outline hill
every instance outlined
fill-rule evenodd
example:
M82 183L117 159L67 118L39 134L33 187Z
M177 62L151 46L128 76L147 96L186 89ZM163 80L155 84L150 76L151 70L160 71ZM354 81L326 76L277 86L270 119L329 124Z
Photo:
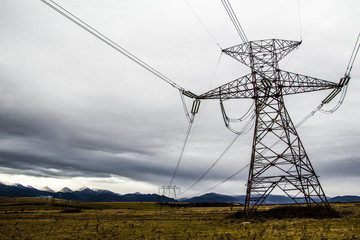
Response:
M245 203L245 195L235 195L231 196L214 193L207 193L203 195L190 198L185 198L177 200L165 196L161 196L157 194L153 194L131 193L123 195L107 190L85 188L75 191L65 187L59 192L54 192L52 189L48 188L41 190L28 186L26 187L20 184L11 185L7 185L0 183L0 196L9 197L42 197L62 199L74 201L93 202L158 202L156 201L165 202L173 202L202 203ZM280 195L269 195L263 204L290 204L294 202L289 197ZM345 196L337 196L333 198L328 198L329 202L360 202L360 196L347 195Z
M26 187L22 185L18 184L14 185L7 185L0 183L0 196L9 197L40 197L55 198L75 201L94 202L156 202L160 199L160 195L154 194L143 194L139 193L129 194L123 195L112 192L108 190L101 190L95 189L83 188L77 191L73 191L68 188L64 188L59 192L39 190L35 188L31 187ZM177 200L163 196L161 196L161 200L164 202L174 202Z
M360 202L360 197L358 196L348 195L344 195L346 196L337 196L329 199L328 201L331 202L344 202L342 203L349 202Z

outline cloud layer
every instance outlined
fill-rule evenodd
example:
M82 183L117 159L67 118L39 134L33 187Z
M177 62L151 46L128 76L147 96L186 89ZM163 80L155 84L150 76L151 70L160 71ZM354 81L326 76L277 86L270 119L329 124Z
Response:
M168 184L175 168L187 127L187 123L178 91L116 52L40 2L15 0L0 2L0 50L2 54L0 61L0 88L1 92L0 111L0 162L2 174L19 174L47 178L69 178L84 177L106 179L116 177L157 187ZM220 49L182 0L170 3L166 1L138 1L76 2L61 0L61 4L146 62L185 88L197 93L205 92L210 88L230 81L249 72L247 68L223 55L219 63ZM301 3L301 28L304 41L299 50L281 62L282 69L336 81L342 76L357 34L359 2L348 0L340 2ZM337 112L330 116L318 114L298 130L315 167L332 194L338 193L329 184L334 178L348 186L338 192L360 194L348 179L358 179L360 132L360 113L357 109L360 99L356 94L360 89L359 78L360 68L357 60L352 73L353 78L344 106ZM174 182L185 188L193 183L213 162L234 136L223 125L218 101L203 102L187 147ZM299 40L298 4L278 0L269 7L267 1L258 1L242 6L234 1L233 6L249 39L280 38ZM220 3L190 2L194 9L207 26L218 44L224 48L240 43ZM201 192L225 179L248 163L250 152L251 134L240 138L224 158L195 189ZM299 121L318 104L327 93L314 93L286 99L294 121ZM231 181L218 188L218 192L244 191L247 169ZM234 115L241 115L249 105L248 100L229 105L229 112ZM256 21L252 21L254 12L243 10L256 8L259 12ZM290 11L278 11L276 6L286 7ZM272 9L278 13L274 16Z

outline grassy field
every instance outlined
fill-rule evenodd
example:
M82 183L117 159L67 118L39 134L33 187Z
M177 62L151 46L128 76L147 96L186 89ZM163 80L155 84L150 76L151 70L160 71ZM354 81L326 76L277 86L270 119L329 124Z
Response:
M277 218L269 216L250 219L234 218L236 212L243 208L237 207L172 207L151 203L79 203L50 199L28 198L0 198L0 239L360 239L360 203L336 204L331 205L338 212L340 217L334 218L329 217L321 218ZM258 210L265 211L276 206L264 206Z

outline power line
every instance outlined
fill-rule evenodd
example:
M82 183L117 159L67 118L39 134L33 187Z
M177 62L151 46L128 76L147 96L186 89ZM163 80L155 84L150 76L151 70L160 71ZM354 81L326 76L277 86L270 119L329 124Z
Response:
M123 48L100 32L92 27L82 20L64 8L60 5L51 0L40 0L44 3L68 19L88 32L114 49L127 57L139 65L144 68L175 88L178 89L181 94L181 98L184 106L185 112L186 117L188 118L189 124L183 144L177 163L176 167L171 179L169 186L172 184L175 177L184 153L194 119L195 114L198 110L200 102L199 100L195 100L193 106L191 113L193 114L190 116L186 108L184 98L183 100L183 95L187 96L191 98L195 98L197 96L189 91L185 91L185 89L178 85L167 77L137 57Z
M360 34L359 32L357 39L352 53L347 67L346 69L345 76L349 76L353 66L355 60L359 50L360 46L360 41L359 43L360 38Z
M222 0L222 3L230 18L241 39L244 43L247 42L248 42L248 40L245 34L245 33L242 28L239 21L238 20L235 13L232 8L229 1L227 0Z
M185 89L180 86L158 71L128 51L123 48L103 34L92 27L58 4L51 0L40 0L44 3L65 17L85 30L111 47L139 65L147 70L173 87L184 93Z
M302 40L302 30L301 17L300 4L300 0L298 0L298 17L299 25L300 37L301 42Z
M330 110L319 109L322 113L331 114L340 108L345 99L348 88L348 84L350 80L350 74L354 63L358 53L360 46L360 41L359 43L360 38L360 34L358 34L355 45L352 52L349 62L346 69L344 77L340 79L340 81L337 89L334 89L322 102L322 104L326 104L333 100L341 91L341 96L339 100L335 106Z
M186 146L190 133L192 127L193 121L190 121L188 127L187 132L186 130L186 135L184 140L183 143L180 153L177 163L177 164L173 173L169 186L171 186L177 173L177 171L178 169L183 156Z
M214 162L199 178L189 187L184 191L181 193L183 194L190 190L191 189L205 177L210 171L222 158L225 154L231 147L236 141L240 135L235 135L235 136L228 145L225 149L218 157Z
M323 100L322 105L329 103L340 91L342 92L339 100L335 106L332 109L328 110L322 109L322 107L320 108L319 109L320 112L327 114L331 114L338 110L344 101L345 99L348 87L348 85L345 85L343 88L333 91Z
M229 177L224 180L221 182L217 184L212 187L211 187L206 190L196 194L197 195L205 193L210 191L214 189L219 186L228 181L234 177L238 174L240 173L247 168L250 164L248 164L246 165L237 171Z
M183 143L178 160L173 174L170 182L169 186L172 186L172 184L176 175L178 169L181 161L183 157L184 152L188 141L192 126L194 121L195 115L196 114L198 113L200 105L200 100L197 99L193 101L191 112L192 115L189 118L189 123L185 138L183 142ZM182 103L186 104L184 102ZM183 106L186 107L185 105ZM187 113L187 108L186 111Z
M187 0L184 0L186 4L201 24L209 35L214 41L218 47L222 50L222 49L218 42L208 28L204 23L199 16L194 10L188 2Z
M254 110L254 105L252 105L242 118L236 120L242 121L246 118L250 118L249 119L244 125L240 131L236 131L232 128L229 126L229 122L226 122L225 118L229 119L230 122L230 120L226 115L225 111L223 107L222 100L221 103L221 108L223 115L226 127L235 134L235 136L221 153L215 160L211 166L196 180L193 184L184 191L183 190L182 195L191 189L205 177L215 166L223 157L236 141L240 135L244 135L248 133L252 127L254 121L255 114L251 115L249 115L250 112Z

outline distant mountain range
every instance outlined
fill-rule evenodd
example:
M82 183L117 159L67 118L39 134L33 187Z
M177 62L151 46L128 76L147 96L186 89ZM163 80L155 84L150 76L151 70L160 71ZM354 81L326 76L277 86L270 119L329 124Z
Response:
M160 196L156 194L142 194L138 193L121 195L107 190L95 190L87 188L83 188L77 191L73 191L66 187L58 192L56 192L51 189L47 187L42 190L37 189L32 187L26 187L22 185L18 184L12 185L7 185L0 183L0 196L13 197L41 197L56 198L70 200L75 201L98 202L155 202L159 200ZM166 202L174 202L177 200L163 196L161 196L161 201Z
M11 185L7 185L0 183L0 196L11 197L43 197L56 198L76 201L99 202L155 202L159 201L164 202L173 202L204 203L245 203L245 195L236 195L232 196L213 193L208 193L203 195L190 198L184 198L177 200L156 194L146 194L136 193L123 195L106 190L97 190L86 188L74 191L66 187L57 192L47 187L46 187L41 190L34 188L30 186L26 187L20 184ZM269 195L263 204L281 204L294 203L289 197L280 195ZM360 202L360 196L353 196L347 195L345 196L339 196L331 198L328 198L329 202Z

